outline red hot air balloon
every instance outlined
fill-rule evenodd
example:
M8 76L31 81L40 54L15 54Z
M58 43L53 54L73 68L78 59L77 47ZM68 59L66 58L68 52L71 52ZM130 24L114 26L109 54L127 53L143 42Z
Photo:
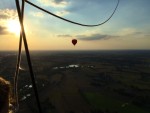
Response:
M72 39L72 44L75 46L77 43L77 39Z

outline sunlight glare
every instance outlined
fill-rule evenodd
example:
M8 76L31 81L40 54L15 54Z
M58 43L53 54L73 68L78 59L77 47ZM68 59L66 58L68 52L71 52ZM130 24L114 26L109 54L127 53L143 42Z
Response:
M16 20L8 20L7 24L8 30L10 33L15 33L13 34L19 35L20 33L20 28L21 30L19 22Z

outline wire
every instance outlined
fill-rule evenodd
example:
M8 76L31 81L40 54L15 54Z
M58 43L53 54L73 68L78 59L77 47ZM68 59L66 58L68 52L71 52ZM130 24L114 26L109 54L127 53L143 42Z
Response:
M110 20L116 11L119 4L120 0L118 0L117 4L113 12L108 19L101 23L97 24L93 25L95 24L91 25L83 24L73 21L69 20L54 14L49 11L46 10L42 8L27 0L24 1L31 5L35 7L36 8L40 9L40 10L44 11L44 12L49 14L60 19L68 22L74 24L82 26L91 27L99 26L103 24L104 24Z

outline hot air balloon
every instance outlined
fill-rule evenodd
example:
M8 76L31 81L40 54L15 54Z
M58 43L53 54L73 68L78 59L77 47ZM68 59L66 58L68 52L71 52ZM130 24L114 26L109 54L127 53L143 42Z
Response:
M75 46L77 43L77 39L72 39L72 44Z

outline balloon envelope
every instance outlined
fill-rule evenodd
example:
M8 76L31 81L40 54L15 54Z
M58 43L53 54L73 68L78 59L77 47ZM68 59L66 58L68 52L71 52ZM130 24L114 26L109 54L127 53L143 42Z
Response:
M77 39L72 39L72 44L75 46L77 43Z

